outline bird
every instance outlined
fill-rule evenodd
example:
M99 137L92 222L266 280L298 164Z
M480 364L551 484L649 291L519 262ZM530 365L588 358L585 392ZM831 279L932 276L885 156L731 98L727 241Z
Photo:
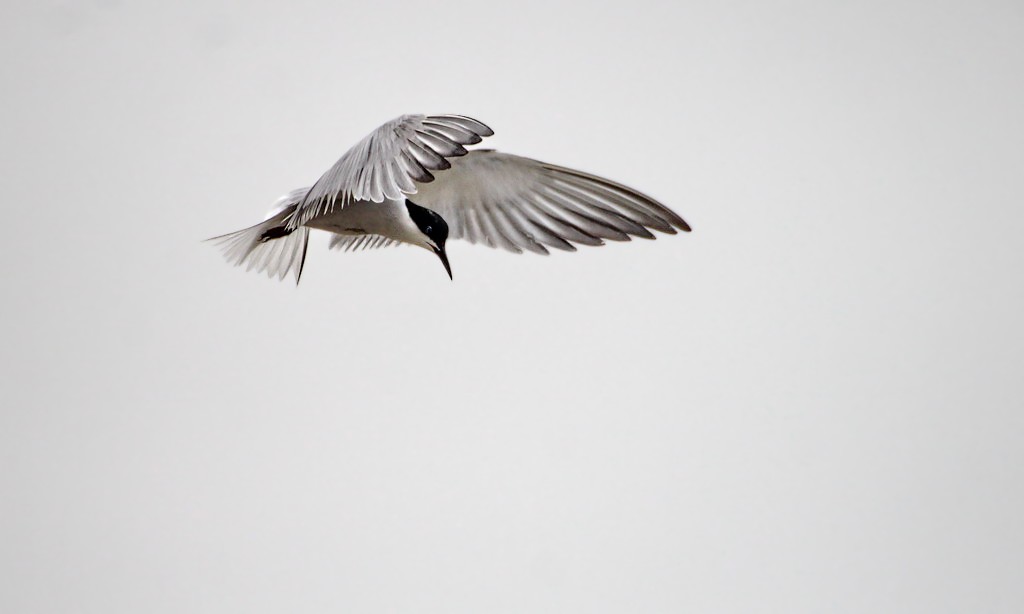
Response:
M303 272L310 229L331 232L330 248L348 251L409 244L435 253L453 280L446 248L447 239L459 239L517 253L548 254L550 249L576 251L576 245L602 246L605 241L627 241L634 237L653 239L652 230L669 234L692 229L677 213L642 192L588 173L490 149L466 149L495 134L486 124L467 116L408 114L384 123L347 152L311 186L292 190L278 200L260 224L209 239L219 246L229 263L282 279L292 274L297 285Z

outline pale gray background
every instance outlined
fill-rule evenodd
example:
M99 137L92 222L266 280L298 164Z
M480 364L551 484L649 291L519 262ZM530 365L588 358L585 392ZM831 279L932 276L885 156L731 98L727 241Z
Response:
M1022 415L1024 7L1018 2L425 3L108 2L6 2L0 12L4 295L0 432L0 612L1019 612L1024 606L1024 419ZM410 248L340 255L315 236L300 288L232 269L201 239L255 223L282 192L315 180L347 147L381 122L405 112L456 112L478 117L495 128L494 147L610 176L659 197L693 223L695 233L540 258L452 244L453 284L431 254Z

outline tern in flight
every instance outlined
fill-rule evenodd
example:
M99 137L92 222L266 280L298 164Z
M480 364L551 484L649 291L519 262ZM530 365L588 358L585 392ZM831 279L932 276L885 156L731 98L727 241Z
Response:
M478 120L458 115L405 115L382 125L344 154L313 186L294 190L279 199L264 221L252 227L210 239L220 244L229 262L282 278L292 273L297 283L302 273L310 228L332 232L331 249L353 250L404 244L416 245L437 254L451 278L451 270L445 247L448 238L462 239L519 253L526 251L547 255L549 248L575 251L575 244L601 246L605 240L624 241L632 237L655 238L650 229L674 235L677 230L690 231L689 225L677 214L650 197L618 183L583 172L489 149L466 150L494 132Z

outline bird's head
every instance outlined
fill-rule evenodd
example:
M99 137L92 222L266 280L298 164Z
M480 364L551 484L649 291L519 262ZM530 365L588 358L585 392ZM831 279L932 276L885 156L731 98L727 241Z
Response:
M445 249L445 245L449 232L448 225L440 215L433 211L406 200L406 204L410 217L415 224L419 231L420 235L416 244L435 253L441 261L450 277L453 278L450 266Z

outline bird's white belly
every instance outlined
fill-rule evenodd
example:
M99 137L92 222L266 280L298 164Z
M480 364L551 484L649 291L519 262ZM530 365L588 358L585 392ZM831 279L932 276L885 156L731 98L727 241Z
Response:
M334 210L323 214L306 223L308 227L345 235L355 235L374 234L405 241L409 230L405 228L411 223L403 200L387 200L383 202L357 201L342 208L336 206Z

